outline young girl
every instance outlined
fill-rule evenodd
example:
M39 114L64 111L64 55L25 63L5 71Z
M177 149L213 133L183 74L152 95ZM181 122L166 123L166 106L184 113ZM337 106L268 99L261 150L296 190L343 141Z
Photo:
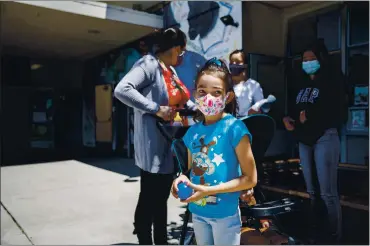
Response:
M235 100L231 76L225 63L217 59L213 58L206 63L196 78L196 90L194 96L199 112L195 119L197 123L190 128L183 138L184 142L188 149L190 181L184 174L177 178L172 184L172 194L177 198L178 184L184 182L194 190L192 196L182 202L190 203L189 208L193 215L193 225L197 243L201 245L240 245L241 220L238 202L240 191L254 187L257 182L257 174L253 155L250 146L251 136L244 123L231 115L235 110Z

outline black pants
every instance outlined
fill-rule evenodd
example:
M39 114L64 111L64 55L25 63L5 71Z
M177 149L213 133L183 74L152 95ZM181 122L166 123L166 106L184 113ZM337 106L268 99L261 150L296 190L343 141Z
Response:
M169 197L171 187L173 180L173 174L159 174L151 173L141 170L140 174L141 178L140 184L141 188L138 202L135 213L135 221L134 223L135 229L140 245L153 245L152 236L152 224L154 228L154 243L157 245L167 244L167 201Z

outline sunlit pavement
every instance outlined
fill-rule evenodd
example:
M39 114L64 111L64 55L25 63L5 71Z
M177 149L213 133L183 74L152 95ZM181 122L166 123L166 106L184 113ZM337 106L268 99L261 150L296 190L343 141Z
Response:
M79 160L74 160L5 167L1 167L1 245L56 244L60 245L97 244L137 244L136 236L132 234L133 228L133 217L139 191L139 171L134 165L132 160L119 159ZM184 213L183 204L171 197L169 201L169 208L168 217L170 236L169 234L170 243L177 243L178 231L173 229L181 226L182 222L180 215Z
M75 160L5 167L1 167L1 245L29 245L33 244L66 245L80 245L137 244L136 236L132 234L133 228L133 218L139 191L139 170L134 165L132 160L116 159ZM368 244L368 211L364 211L343 207L343 228L345 244ZM180 202L171 197L169 201L168 223L169 239L169 244L178 244L179 228L182 224L182 216L185 210ZM303 210L300 215L294 214L288 216L284 224L286 228L296 228L297 216L302 219L305 213ZM298 234L306 234L305 229ZM279 199L273 195L270 199Z

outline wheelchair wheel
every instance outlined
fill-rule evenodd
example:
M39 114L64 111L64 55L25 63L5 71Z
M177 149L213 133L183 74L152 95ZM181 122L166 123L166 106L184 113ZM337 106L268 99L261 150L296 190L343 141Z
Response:
M188 231L184 241L184 245L197 245L195 235L193 231Z

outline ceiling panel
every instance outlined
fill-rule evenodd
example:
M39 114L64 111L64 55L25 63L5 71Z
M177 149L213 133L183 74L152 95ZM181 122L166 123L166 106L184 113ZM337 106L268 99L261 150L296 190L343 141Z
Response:
M157 4L161 3L161 1L100 1L103 2L108 3L108 4L132 9L134 4L139 4L141 5L143 10L145 10Z
M5 52L9 46L9 50L13 50L18 47L21 52L29 51L40 54L40 56L48 56L53 55L64 57L86 58L101 54L131 41L133 41L153 31L153 28L141 26L109 20L104 20L96 18L73 14L34 6L11 2L4 2L2 10L2 31L1 36Z
M264 1L261 3L266 3L277 8L278 8L282 9L287 8L300 4L305 3L305 1Z

